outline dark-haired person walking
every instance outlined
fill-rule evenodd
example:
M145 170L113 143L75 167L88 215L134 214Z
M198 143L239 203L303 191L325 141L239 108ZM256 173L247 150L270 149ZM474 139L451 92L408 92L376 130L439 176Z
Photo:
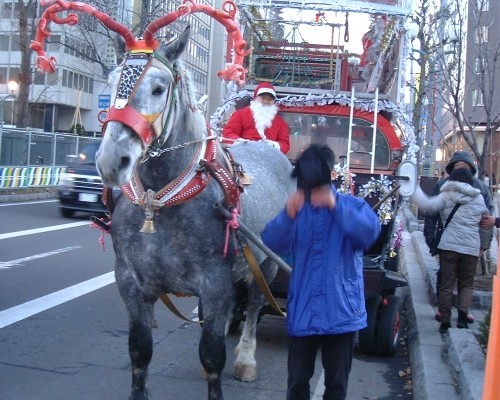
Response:
M296 165L292 176L297 177L298 190L288 198L285 208L268 223L262 234L263 242L281 256L293 257L294 261L288 293L287 312L287 331L289 342L287 400L310 400L310 380L314 373L316 355L320 346L325 378L324 400L341 400L346 398L348 379L352 363L355 332L366 327L363 273L363 251L369 248L377 239L381 229L377 215L363 199L339 193L331 183L331 174L334 164L334 154L328 146L312 144L302 155Z

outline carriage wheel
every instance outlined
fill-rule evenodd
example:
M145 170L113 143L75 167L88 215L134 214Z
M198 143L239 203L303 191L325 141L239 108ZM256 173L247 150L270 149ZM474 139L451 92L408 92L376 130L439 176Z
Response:
M377 341L377 348L378 354L386 356L395 354L399 345L400 329L400 313L399 311L401 303L401 299L399 296L391 295L386 298L387 304L381 307L380 314Z
M378 295L374 297L366 300L367 322L367 327L359 331L358 336L358 346L360 351L367 354L371 354L376 352L376 335L377 319L379 307L381 301L381 297L382 296Z

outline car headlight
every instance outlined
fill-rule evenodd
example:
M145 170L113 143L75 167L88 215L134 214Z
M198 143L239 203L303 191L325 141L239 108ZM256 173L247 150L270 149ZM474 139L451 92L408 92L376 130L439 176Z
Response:
M61 173L58 185L61 186L74 186L75 179L73 174L65 173Z

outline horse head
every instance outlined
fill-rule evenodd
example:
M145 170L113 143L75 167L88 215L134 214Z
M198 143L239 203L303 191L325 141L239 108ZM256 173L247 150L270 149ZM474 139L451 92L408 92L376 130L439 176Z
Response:
M122 64L110 74L109 82L112 93L112 106L103 128L103 141L96 157L97 167L105 185L116 185L121 186L129 182L138 161L152 148L160 148L170 137L173 129L184 125L183 112L194 108L194 100L187 89L188 85L182 81L185 76L178 58L186 48L189 38L190 30L188 26L177 39L167 44L163 44L153 52L136 51L127 53Z

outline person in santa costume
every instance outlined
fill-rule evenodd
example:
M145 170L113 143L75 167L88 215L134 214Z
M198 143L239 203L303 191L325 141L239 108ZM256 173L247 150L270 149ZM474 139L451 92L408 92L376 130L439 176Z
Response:
M276 98L276 93L272 85L267 82L263 82L256 87L254 93L254 98L247 107L235 111L230 118L223 130L223 143L230 145L248 141L262 141L280 150L285 154L290 150L289 128L286 122L278 114L278 107L275 102Z

